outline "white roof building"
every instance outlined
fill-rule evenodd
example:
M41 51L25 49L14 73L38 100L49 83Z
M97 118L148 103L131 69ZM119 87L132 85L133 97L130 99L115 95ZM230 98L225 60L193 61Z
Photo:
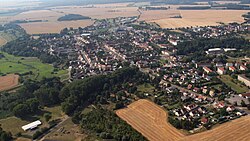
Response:
M42 124L41 121L37 120L38 121L35 121L26 125L22 126L22 129L25 131L36 128L38 126Z

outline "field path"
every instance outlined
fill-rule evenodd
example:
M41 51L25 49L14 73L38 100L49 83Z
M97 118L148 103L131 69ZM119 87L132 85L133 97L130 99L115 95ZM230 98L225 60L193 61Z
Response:
M167 122L167 113L161 108L152 102L148 101L150 100L141 99L129 105L128 108L122 109L117 111L116 114L125 121L138 131L144 136L151 141L171 141L178 140L186 136Z

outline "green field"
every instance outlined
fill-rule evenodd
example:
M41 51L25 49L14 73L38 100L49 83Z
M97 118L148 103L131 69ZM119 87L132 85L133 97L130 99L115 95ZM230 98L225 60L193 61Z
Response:
M155 88L150 84L146 83L143 84L138 86L137 89L139 92L148 93L152 94L153 93Z
M5 58L0 59L0 74L7 74L16 73L23 74L32 71L32 74L28 75L29 78L33 79L40 80L44 77L55 77L53 76L60 77L60 76L64 77L67 75L68 71L66 70L61 70L54 72L54 68L52 65L43 63L37 58L31 57L16 57L12 55L10 55L6 53L0 52L4 54Z
M21 36L20 33L17 33L17 35L11 34L7 32L0 31L0 48L2 46L8 42L12 41L13 40L14 40L20 36Z
M227 75L222 75L224 76L219 77L220 80L233 90L237 92L238 93L244 93L250 90L245 86L237 82L237 80L234 80L231 76Z
M61 107L59 106L55 106L53 107L45 108L37 115L29 117L29 119L22 119L15 117L14 116L3 119L0 120L1 127L5 130L11 132L13 136L20 132L21 133L25 133L25 135L30 135L34 133L32 132L24 132L21 127L31 122L39 119L43 124L40 127L40 128L48 126L48 124L45 120L44 116L42 115L45 113L51 113L52 117L51 120L58 119L58 118L62 118L64 115L61 110Z

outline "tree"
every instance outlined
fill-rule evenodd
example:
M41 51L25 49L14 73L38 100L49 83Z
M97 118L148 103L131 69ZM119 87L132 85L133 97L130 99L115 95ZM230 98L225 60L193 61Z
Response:
M45 113L44 116L45 120L48 122L52 117L50 113Z
M56 104L58 104L60 102L59 95L59 91L55 88L42 88L44 87L41 88L36 91L35 92L34 94L39 101L41 105L46 106L50 106Z
M29 111L30 111L28 106L25 104L20 104L16 105L13 109L13 112L15 116L20 117L25 117L28 113L29 115Z
M246 101L241 100L241 105L242 107L246 107L247 106L245 102Z
M32 99L28 99L26 102L26 103L29 107L30 112L35 113L39 110L39 101L35 98L30 98Z
M9 132L4 131L1 127L0 125L0 141L10 141L14 138L12 138L12 134Z

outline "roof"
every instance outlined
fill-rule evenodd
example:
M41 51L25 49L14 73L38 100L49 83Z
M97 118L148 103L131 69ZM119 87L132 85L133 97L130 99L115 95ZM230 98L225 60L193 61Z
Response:
M22 126L22 128L25 132L27 130L36 128L37 126L42 124L41 121L37 120L38 121L35 121L26 125Z
M240 94L244 97L250 97L250 93L244 93L246 94Z
M203 69L209 72L213 72L211 69L205 66L204 65Z
M224 67L219 67L218 70L225 71Z
M243 68L246 69L247 69L247 67L243 65L239 66Z
M222 49L220 48L211 48L213 49L208 49L208 51L222 51Z
M232 70L236 70L237 69L233 66L228 67Z

